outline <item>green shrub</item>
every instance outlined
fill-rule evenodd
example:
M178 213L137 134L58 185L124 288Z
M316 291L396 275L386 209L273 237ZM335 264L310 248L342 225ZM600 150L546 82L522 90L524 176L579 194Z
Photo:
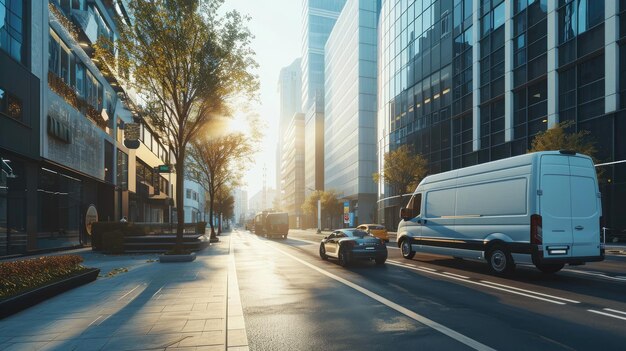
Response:
M122 222L97 222L92 224L92 249L95 251L107 251L111 248L110 244L105 250L105 236L109 233L114 232L118 232L122 233L122 247L123 245L123 236L141 236L146 235L149 228L142 225L135 225L134 223Z
M85 269L81 264L83 260L82 257L75 255L63 255L59 256L50 256L24 260L7 262L0 263L0 299L6 298L27 290L42 286L63 278L70 276Z
M198 222L196 225L196 234L205 234L206 232L206 230L207 222Z
M102 251L106 253L119 254L124 253L124 241L125 233L120 230L115 230L103 233L102 238Z

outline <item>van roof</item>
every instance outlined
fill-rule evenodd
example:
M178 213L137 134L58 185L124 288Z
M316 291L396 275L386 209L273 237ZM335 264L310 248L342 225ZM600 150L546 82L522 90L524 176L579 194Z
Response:
M530 153L498 160L458 169L427 176L419 184L423 185L443 181L463 176L489 172L532 164L537 159L543 155L558 155L572 157L581 157L591 159L589 156L583 154L568 152L570 151L542 151L538 152Z

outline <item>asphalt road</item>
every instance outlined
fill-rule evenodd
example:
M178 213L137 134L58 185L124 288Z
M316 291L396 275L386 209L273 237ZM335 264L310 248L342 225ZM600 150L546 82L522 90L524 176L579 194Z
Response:
M448 350L476 349L481 350L622 350L626 349L626 261L623 256L609 256L606 261L573 268L568 267L555 275L545 275L532 267L519 266L512 277L498 278L489 274L485 263L456 260L449 257L417 254L413 260L405 260L393 243L389 244L389 259L383 267L370 262L357 263L348 268L342 268L335 260L323 261L318 256L320 235L303 231L291 231L288 240L268 240L241 230L232 236L239 285L250 350L387 350L391 349Z

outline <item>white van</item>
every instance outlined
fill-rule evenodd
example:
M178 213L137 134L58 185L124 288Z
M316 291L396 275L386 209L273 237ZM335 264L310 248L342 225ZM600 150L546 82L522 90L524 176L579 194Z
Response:
M486 260L494 274L505 274L511 272L517 263L532 263L543 272L552 273L559 271L566 264L575 265L604 260L604 240L601 236L601 200L596 173L592 159L587 156L568 151L549 151L532 153L429 176L418 185L406 208L401 209L401 221L398 228L398 244L404 257L410 259L418 252L447 255L459 258Z

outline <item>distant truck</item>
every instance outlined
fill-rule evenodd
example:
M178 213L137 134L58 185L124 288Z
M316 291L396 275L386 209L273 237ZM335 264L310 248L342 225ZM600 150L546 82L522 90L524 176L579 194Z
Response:
M429 176L423 179L414 192L406 208L401 209L401 221L398 228L398 245L404 258L410 259L418 252L447 255L459 258L486 260L492 272L499 275L511 272L517 263L531 263L544 273L554 273L563 268L565 264L575 265L604 260L604 239L602 235L602 217L601 200L596 173L592 159L587 156L568 151L549 151L532 153Z
M272 238L276 237L286 239L288 235L289 227L289 220L288 213L284 212L276 212L264 211L257 214L254 219L254 233L258 235L262 235L266 237Z

